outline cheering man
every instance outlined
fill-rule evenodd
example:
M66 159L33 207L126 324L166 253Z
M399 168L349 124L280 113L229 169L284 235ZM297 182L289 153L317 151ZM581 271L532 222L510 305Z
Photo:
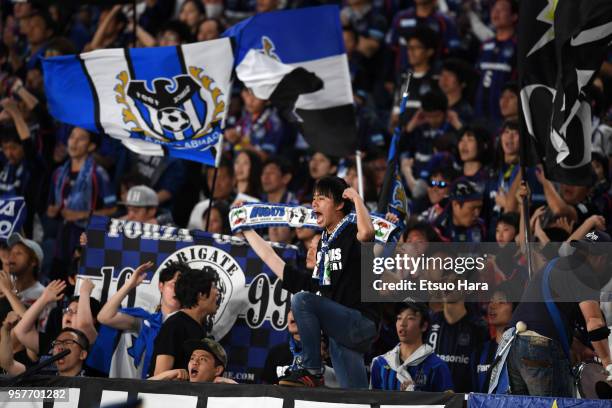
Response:
M227 355L223 347L217 342L209 338L187 340L183 345L184 349L189 353L190 357L187 365L187 369L183 368L167 370L153 377L148 380L188 380L193 383L205 382L220 383L237 384L235 381L224 377L222 375L227 365Z
M302 367L279 381L279 385L316 387L323 385L320 344L321 331L329 337L331 359L341 388L367 388L368 384L363 357L377 334L379 318L378 310L374 305L360 303L360 273L361 242L371 241L374 236L374 229L364 203L356 191L348 186L344 180L334 176L320 178L315 185L312 204L318 224L323 230L316 257L317 261L313 273L304 273L285 263L255 231L245 231L244 235L258 255L283 282L283 288L293 293L291 309L295 317L303 346ZM350 221L349 215L354 206L356 214L356 224Z

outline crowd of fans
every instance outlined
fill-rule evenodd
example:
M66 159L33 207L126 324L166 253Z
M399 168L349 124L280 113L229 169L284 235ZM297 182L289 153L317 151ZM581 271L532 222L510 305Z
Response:
M0 148L0 196L25 196L27 215L22 234L14 234L0 248L0 287L3 321L0 339L0 367L13 376L38 361L68 348L73 352L56 363L58 375L99 375L85 365L101 324L137 333L158 326L157 339L146 345L145 364L133 378L228 382L222 375L229 358L219 343L207 337L209 316L216 312L217 295L215 271L196 271L175 263L159 274L160 308L143 314L119 308L122 301L153 265L140 265L123 288L102 305L90 296L93 284L84 279L77 294L74 290L85 229L91 214L230 234L228 212L234 203L249 201L312 205L316 183L338 175L357 191L358 181L354 157L334 157L310 150L302 135L267 101L256 98L250 90L235 84L228 115L223 155L213 184L213 170L191 161L134 154L114 139L55 121L47 112L41 59L105 48L170 46L219 38L226 28L254 14L337 2L291 0L147 0L138 2L135 27L131 6L51 5L0 0ZM338 2L353 89L360 150L364 152L364 209L375 211L388 165L387 154L393 128L400 126L400 166L410 205L400 242L495 242L502 244L521 242L521 223L529 223L538 243L578 240L591 230L612 232L611 170L608 162L612 156L611 59L604 64L587 91L593 114L592 178L588 187L549 182L540 167L529 168L524 178L519 167L519 89L517 82L517 0L349 0ZM445 298L429 305L414 303L385 306L375 344L364 354L371 363L369 374L371 388L394 390L487 392L489 367L504 330L510 323L517 295L501 281L486 308L473 307L463 299ZM300 333L290 313L287 344L271 350L262 381L273 383L301 365ZM304 228L271 227L263 233L269 241L297 245L304 256L300 269L313 269L320 233ZM401 117L397 105L407 69L414 73L406 112ZM327 349L330 340L324 337L321 342L326 385L335 383ZM518 274L528 280L524 267L504 272L505 279ZM522 213L522 197L531 199L531 214ZM407 367L411 381L396 375L400 366ZM524 253L510 254L520 265Z

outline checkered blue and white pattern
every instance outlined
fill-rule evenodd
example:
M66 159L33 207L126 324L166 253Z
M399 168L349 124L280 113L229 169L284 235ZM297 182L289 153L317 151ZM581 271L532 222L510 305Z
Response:
M196 267L204 262L208 265L216 266L222 282L228 288L219 311L215 317L212 334L220 339L229 356L227 373L241 382L259 382L259 376L263 368L268 349L288 340L286 330L286 315L289 309L290 295L281 286L272 272L243 240L192 230L165 230L162 226L157 237L162 235L170 239L151 239L157 234L137 235L151 227L139 223L121 222L118 233L109 234L110 225L117 225L117 221L102 217L93 217L87 230L88 243L81 260L80 278L89 278L94 282L95 288L92 295L103 303L121 287L135 267L148 261L154 262L155 266L141 285L125 300L122 306L143 308L152 312L159 302L159 292L157 288L159 270L168 259L185 259ZM288 263L295 262L297 255L296 247L275 245L276 251ZM228 277L219 265L224 265L232 274ZM207 259L191 259L191 253ZM229 255L230 260L223 262L225 254Z

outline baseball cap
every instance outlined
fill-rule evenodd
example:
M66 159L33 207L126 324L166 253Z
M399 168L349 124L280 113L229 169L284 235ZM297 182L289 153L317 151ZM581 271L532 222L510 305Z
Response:
M410 301L406 302L402 302L396 303L394 310L397 315L406 309L410 309L416 313L420 313L422 317L422 321L429 322L430 318L429 314L429 310L426 304L422 302L413 302Z
M472 182L464 178L459 178L453 185L450 197L452 200L462 202L477 200L481 200L483 197L482 193L477 190L475 183Z
M610 235L605 232L597 230L591 230L582 239L578 240L573 240L570 245L575 248L584 250L589 253L597 255L604 255L608 253L609 249L608 245L601 245L601 243L608 243L612 242Z
M127 194L126 202L120 202L119 204L126 206L139 207L157 207L159 204L159 202L156 191L145 185L138 185L130 188Z
M214 340L210 338L205 338L198 340L188 340L184 342L184 348L190 356L195 350L202 350L207 351L214 355L221 363L224 368L227 366L227 355L223 347L219 343Z
M39 244L33 240L27 239L22 236L18 233L14 233L9 236L7 243L10 248L17 244L22 244L32 250L38 261L38 266L41 267L43 262L44 255L42 250Z

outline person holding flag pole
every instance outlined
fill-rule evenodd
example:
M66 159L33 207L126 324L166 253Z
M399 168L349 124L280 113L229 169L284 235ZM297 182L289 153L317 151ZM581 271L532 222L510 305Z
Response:
M390 212L400 219L402 223L409 213L408 203L405 186L399 168L399 153L398 149L399 141L402 131L402 125L398 124L394 131L388 156L388 164L378 205L378 212L383 214ZM400 117L403 117L409 97L409 86L413 75L410 71L406 73L406 78L402 88L402 97L399 108L400 113Z

